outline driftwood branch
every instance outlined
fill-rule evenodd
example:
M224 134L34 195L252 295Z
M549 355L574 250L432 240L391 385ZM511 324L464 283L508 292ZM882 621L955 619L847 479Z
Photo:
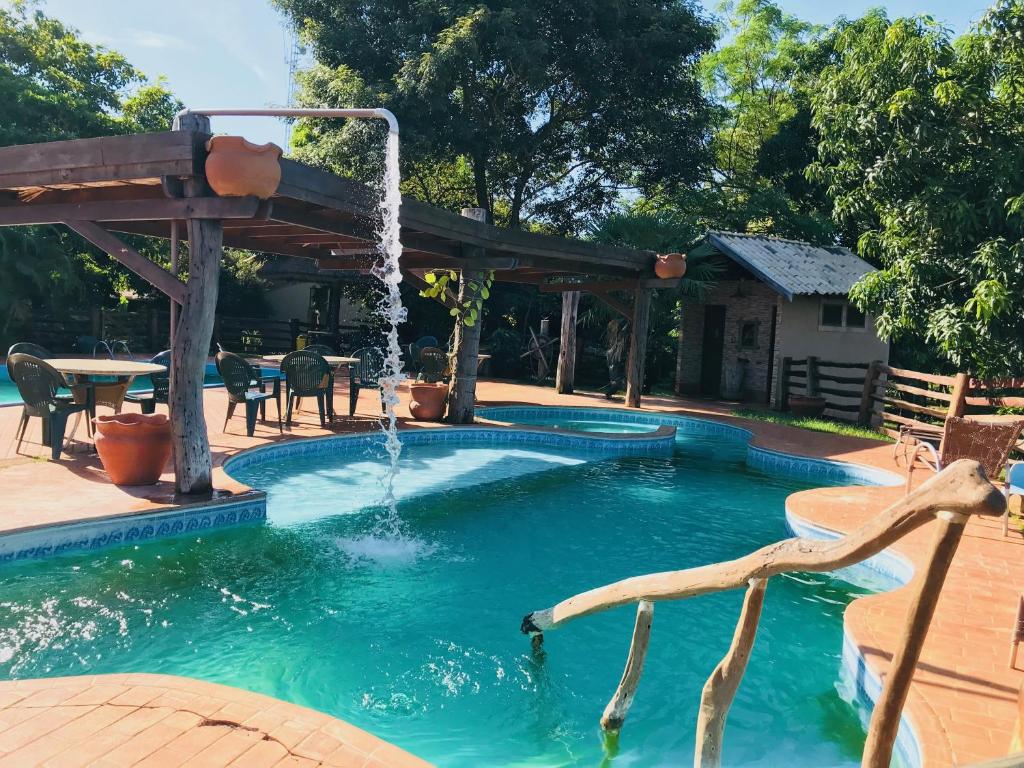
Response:
M615 733L621 729L636 692L641 677L648 648L653 618L654 604L649 601L641 600L638 605L636 620L628 656L621 680L612 698L606 707L601 719L601 726L605 731Z
M725 722L736 692L744 675L753 645L762 609L767 579L753 579L749 584L730 647L705 684L702 693L696 731L695 768L717 768L721 763L722 744Z
M873 709L862 759L862 768L886 768L890 766L892 753L900 721L900 715L907 697L911 680L947 573L965 528L967 515L955 513L939 513L938 526L925 571L909 607L901 639L884 680L882 692Z
M978 462L959 460L850 534L834 541L793 538L765 547L740 559L683 570L637 576L570 597L551 608L532 612L523 619L522 631L532 634L556 628L573 619L643 600L676 600L743 587L752 579L764 579L788 571L830 571L856 564L876 554L932 519L941 511L992 516L1002 516L1006 501L1002 495L986 478Z

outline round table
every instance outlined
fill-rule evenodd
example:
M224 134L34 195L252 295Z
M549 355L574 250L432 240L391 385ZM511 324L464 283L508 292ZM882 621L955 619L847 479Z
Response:
M350 416L354 415L355 403L351 393L357 393L355 378L356 374L356 364L360 363L360 358L334 355L322 355L325 361L334 369L346 364L349 370L350 404ZM327 409L329 419L333 422L335 416L333 400L333 385L328 392ZM263 360L280 364L286 356L285 354L263 355Z
M163 372L167 367L158 364L125 360L94 358L52 358L45 361L66 377L74 375L75 381L68 384L77 402L86 402L90 416L95 416L97 386L109 388L111 397L103 403L109 405L117 412L132 381L137 376ZM94 376L117 378L116 383L105 385L92 382Z

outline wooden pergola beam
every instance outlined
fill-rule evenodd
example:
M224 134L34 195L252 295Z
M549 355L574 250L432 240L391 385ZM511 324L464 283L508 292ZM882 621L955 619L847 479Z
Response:
M643 289L665 289L678 287L682 278L664 280L655 278L644 278L635 280L545 283L540 286L540 292L545 293L556 293L578 291L598 292L605 293L612 291L619 291Z
M162 221L193 219L254 219L261 209L261 201L254 197L234 198L145 199L139 200L111 200L92 202L37 205L32 204L0 206L0 226L56 224L68 221L93 221L106 222L129 221Z
M610 308L619 314L628 321L632 321L634 312L633 306L608 294L600 292L592 291L591 293L596 299Z
M180 305L184 303L185 285L174 275L140 254L111 233L104 229L94 222L79 220L69 220L62 223L98 247L137 275L145 280Z

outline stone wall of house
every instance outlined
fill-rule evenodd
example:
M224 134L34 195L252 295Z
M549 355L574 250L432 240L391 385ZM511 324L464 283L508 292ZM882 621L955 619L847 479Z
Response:
M700 302L690 299L684 299L681 328L682 332L679 389L681 394L700 394L705 306L710 305L725 305L725 333L721 385L724 386L731 366L736 366L739 358L748 360L743 399L755 402L766 402L769 398L769 358L773 309L779 306L781 299L776 292L764 284L753 280L730 280L721 282ZM752 322L756 329L745 341L754 343L746 346L741 338L743 325Z

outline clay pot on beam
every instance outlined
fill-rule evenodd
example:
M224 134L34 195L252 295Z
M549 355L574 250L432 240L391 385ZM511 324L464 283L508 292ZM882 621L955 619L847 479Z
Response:
M283 149L272 143L260 145L251 143L239 136L213 136L207 143L208 154L205 165L205 173L210 186L219 196L228 197L254 196L263 199L271 197L276 191L281 179L281 170L279 161Z
M668 254L658 254L655 266L655 272L658 277L662 279L677 279L684 276L687 268L686 257L683 253L670 253Z

